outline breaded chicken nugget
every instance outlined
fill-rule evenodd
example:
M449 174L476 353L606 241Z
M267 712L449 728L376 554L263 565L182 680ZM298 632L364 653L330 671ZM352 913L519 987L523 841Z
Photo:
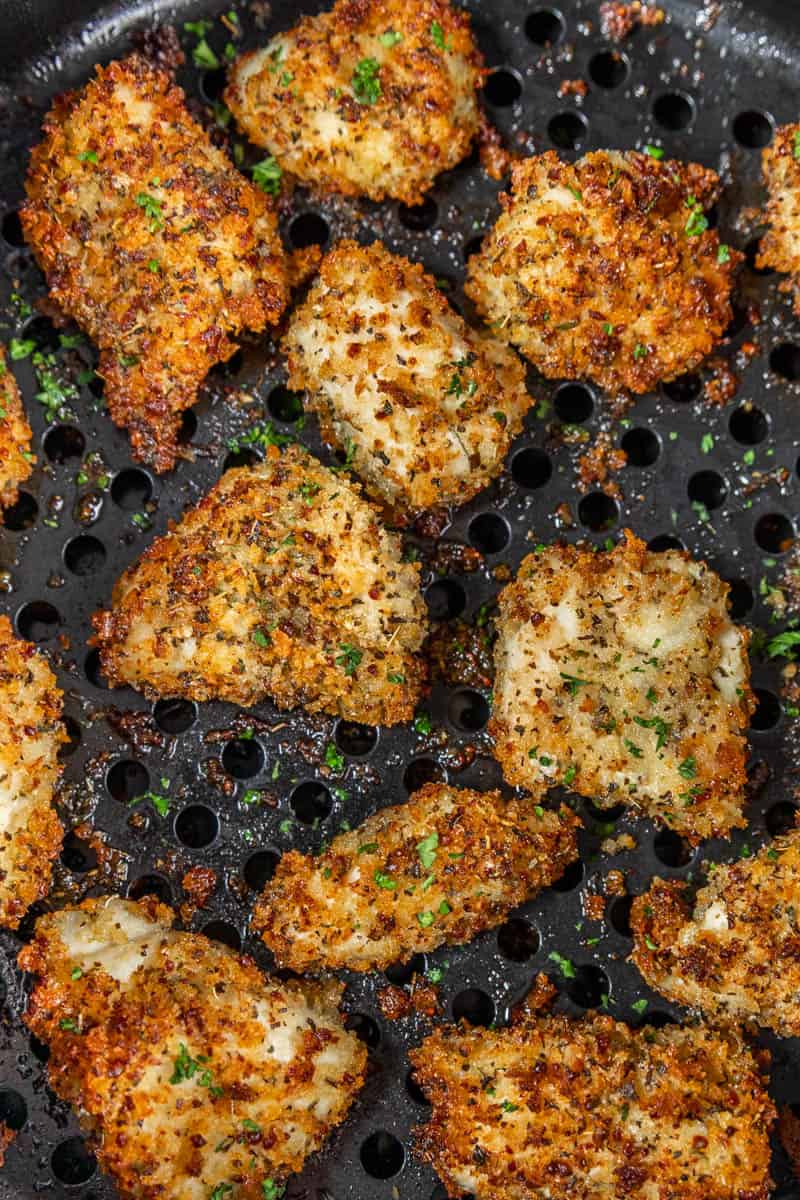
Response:
M762 171L768 194L765 216L770 225L761 242L756 264L759 269L770 268L789 276L779 285L780 290L792 294L794 312L800 315L800 123L778 127L770 145L762 151Z
M50 885L52 860L59 854L63 831L52 804L54 790L61 772L58 756L59 746L68 739L61 722L63 696L46 659L32 645L16 637L7 616L0 616L0 925L15 929L32 903L46 895Z
M320 191L367 196L374 200L399 199L410 205L419 204L439 173L457 165L467 154L481 124L476 91L483 82L483 61L473 39L468 14L443 0L339 0L329 12L303 17L293 29L275 36L264 49L244 54L233 66L224 100L251 141L269 150L283 169Z
M546 377L591 378L609 391L644 392L697 366L716 344L731 319L730 293L734 271L742 256L721 242L703 214L720 192L717 174L696 164L658 160L644 154L597 151L572 164L561 161L553 151L526 160L514 166L511 192L501 197L504 210L479 253L469 260L466 290L498 335L517 346Z
M381 809L356 829L339 835L323 853L315 857L292 851L282 857L255 910L254 925L280 965L298 971L345 968L360 971L382 968L445 944L460 944L504 920L510 910L558 879L577 856L576 829L581 823L568 807L557 813L544 810L531 799L505 801L498 791L482 793L431 782L413 795L406 804Z
M763 847L756 856L727 865L714 866L708 882L693 899L684 882L655 879L646 893L634 900L631 917L635 940L632 958L650 986L677 1003L700 1009L714 1021L749 1022L769 1027L782 1037L800 1036L800 829Z
M481 1200L593 1200L632 1197L638 1200L767 1200L771 1187L769 1131L775 1115L761 1068L737 1031L715 1032L700 1026L633 1029L604 1015L575 1020L553 1016L524 1018L509 1029L483 1029L465 1025L440 1028L410 1055L416 1079L433 1106L430 1123L416 1130L420 1157L433 1166L453 1199L471 1193Z
M27 182L28 201L21 210L22 229L47 277L51 298L86 330L101 349L99 372L112 418L130 431L134 456L162 472L175 464L181 413L196 401L198 389L210 368L236 352L235 335L243 329L260 330L279 319L289 294L275 216L265 195L239 174L188 113L183 94L167 74L136 54L98 70L95 78L80 91L59 98L44 123L44 140L33 151Z
M593 547L556 545L540 549L523 560L517 579L500 593L492 729L497 757L509 782L536 791L544 784L564 784L603 807L629 801L695 843L746 824L742 814L746 755L745 730L753 707L747 653L748 633L731 623L726 606L728 587L706 565L681 552L652 553L630 533L610 552L595 552Z
M138 903L114 897L99 897L39 919L33 940L19 955L20 966L38 977L24 1022L50 1048L49 1081L55 1092L74 1107L92 1138L100 1166L112 1176L122 1196L144 1200L277 1199L286 1180L343 1120L363 1080L366 1052L359 1040L344 1028L338 1008L342 986L332 981L320 984L264 978L251 960L201 935L173 932L173 911L151 898Z
M403 562L400 538L381 527L374 509L342 475L327 469L297 446L281 454L272 446L263 464L228 471L206 497L122 575L114 590L111 609L94 617L103 671L112 685L127 683L151 697L178 696L196 700L221 699L248 706L269 697L284 709L297 705L372 724L391 724L411 718L425 673L419 652L426 630L425 608L419 589L419 566Z
M13 505L18 497L18 488L31 474L35 458L31 451L32 432L26 416L17 384L8 363L4 347L0 344L0 509Z
M468 328L421 266L391 253L380 242L367 247L343 240L326 258L305 302L293 314L284 343L289 365L289 387L307 390L312 407L319 413L324 438L349 452L353 468L363 479L369 490L395 514L409 516L434 506L465 503L500 473L506 453L532 400L526 389L524 369L518 357L497 340Z

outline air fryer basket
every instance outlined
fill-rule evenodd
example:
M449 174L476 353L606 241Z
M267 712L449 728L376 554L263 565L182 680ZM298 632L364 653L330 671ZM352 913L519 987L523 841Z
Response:
M619 46L603 38L597 0L467 2L491 73L486 89L488 111L510 148L524 155L554 147L568 158L594 148L662 144L668 154L718 167L728 183L715 215L723 240L747 251L732 328L715 365L642 398L615 419L610 399L582 384L529 379L537 401L497 483L456 513L435 540L412 532L449 682L436 680L417 727L374 730L275 710L268 702L247 713L223 704L147 703L131 690L107 690L87 643L91 612L108 602L115 579L161 531L207 491L227 464L250 460L259 449L240 439L259 411L328 462L330 454L287 390L281 357L267 339L253 339L210 379L204 397L183 425L188 457L170 474L157 478L131 461L126 437L105 414L88 344L64 350L49 319L28 307L44 295L43 281L21 239L17 215L29 147L52 95L85 80L94 65L126 52L136 30L230 11L231 5L102 4L0 1L0 313L4 336L35 336L77 388L67 412L49 421L28 359L14 364L34 431L38 466L0 536L0 603L22 634L40 643L57 667L72 735L60 805L67 833L51 904L109 888L136 896L152 891L179 907L188 926L248 951L267 970L270 958L247 928L254 893L289 846L310 850L431 777L482 788L501 783L485 731L492 684L485 664L492 600L533 543L563 537L604 542L628 525L654 547L684 546L732 581L734 615L757 628L771 627L770 589L779 581L797 518L800 427L800 332L774 276L754 271L760 150L777 124L798 118L800 15L790 2L668 0L664 25L636 30ZM581 863L561 883L467 947L440 950L411 966L437 979L445 1015L501 1024L541 969L554 976L565 1012L605 1006L618 1018L640 1022L632 1003L647 998L647 1019L668 1020L680 1012L646 988L626 957L631 949L625 895L609 895L602 922L587 916L585 896L610 891L609 872L623 872L628 893L641 892L652 876L698 877L704 859L735 859L793 821L796 762L791 719L782 708L778 667L755 653L753 673L760 704L753 725L749 828L726 843L709 843L692 852L675 836L624 810L605 813L574 800L585 819ZM411 977L406 968L347 979L346 1007L370 1049L369 1079L348 1121L289 1187L289 1197L440 1200L444 1191L410 1154L410 1130L427 1112L409 1077L406 1051L423 1036L419 1018L383 1019L378 993ZM0 1117L19 1131L0 1177L1 1194L29 1198L43 1191L88 1200L115 1194L85 1148L74 1118L46 1087L45 1048L27 1035L20 1020L27 989L14 960L33 923L29 916L18 936L0 933ZM329 243L345 232L367 240L377 236L433 271L462 310L464 263L493 219L499 187L486 177L475 156L443 177L421 207L314 201L300 190L286 205L281 226L288 244ZM629 454L629 465L617 472L620 499L580 485L576 462L603 430ZM780 1104L800 1103L800 1044L765 1037L773 1055L772 1091ZM247 46L298 19L297 5L237 5ZM218 97L222 73L195 69L190 56L178 79L198 103ZM195 866L214 870L213 891L203 908L194 905L182 881ZM724 383L731 369L740 381L734 398L715 406L703 390L710 379ZM775 1152L779 1196L800 1196L781 1151ZM630 832L636 849L607 854L600 844ZM166 817L148 799L130 802L148 791L169 798ZM208 40L219 54L228 36L217 20ZM574 978L564 978L552 954L575 963ZM562 83L586 80L585 99Z

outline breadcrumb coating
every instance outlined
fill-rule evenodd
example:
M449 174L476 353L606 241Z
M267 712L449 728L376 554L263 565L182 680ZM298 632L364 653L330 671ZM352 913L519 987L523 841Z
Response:
M526 389L524 369L518 357L497 340L469 328L421 266L388 251L380 242L365 248L350 240L341 242L328 254L304 304L294 311L283 343L288 359L290 388L307 390L312 407L319 413L324 438L351 453L353 469L361 476L370 492L395 514L409 516L434 506L465 503L501 472L504 458L532 401Z
M62 769L57 757L60 745L68 739L61 722L63 696L47 661L31 644L16 637L8 617L0 616L0 819L0 925L15 930L30 906L49 892L52 862L60 850L63 831L52 804L54 791Z
M443 0L339 0L331 10L315 16L304 16L292 30L278 34L262 49L244 54L233 66L224 100L252 142L269 150L282 169L317 190L380 200L394 198L413 206L421 202L439 173L457 165L467 154L482 125L476 90L483 84L483 60L473 39L467 13Z
M761 241L755 265L760 269L771 268L789 277L779 284L780 291L791 293L795 313L800 315L800 123L778 127L771 142L762 152L762 172L768 195L765 214L769 227Z
M493 716L490 727L504 774L510 783L536 791L544 785L564 784L602 807L629 802L695 843L743 825L746 749L744 734L753 707L747 652L749 634L732 623L726 607L728 588L708 566L676 551L655 554L629 532L609 553L585 545L541 547L522 562L517 579L500 594Z
M5 347L0 344L0 508L11 506L17 501L19 485L31 475L35 458L31 451L32 432L26 416L18 386L8 363Z
M431 782L418 791L405 804L381 809L356 829L337 836L323 853L315 857L294 851L284 854L256 907L253 923L280 965L299 972L346 968L357 971L380 969L445 944L461 944L504 920L512 908L526 901L559 878L577 856L576 829L581 823L569 808L548 812L529 799L505 801L498 791L482 793Z
M432 1120L417 1130L417 1152L436 1170L451 1198L473 1193L480 1200L593 1200L603 1197L634 1197L638 1200L767 1200L771 1184L769 1130L775 1115L761 1068L737 1031L717 1032L700 1026L633 1029L604 1015L575 1020L560 1016L525 1016L509 1029L485 1029L463 1025L441 1027L410 1054L416 1080L432 1104Z
M172 931L173 911L151 898L138 903L114 897L96 897L38 920L33 941L19 953L19 966L38 977L24 1020L31 1031L49 1046L49 1082L56 1094L73 1106L90 1136L101 1167L112 1176L122 1196L143 1200L223 1200L270 1200L281 1195L285 1177L298 1170L346 1115L363 1081L366 1053L358 1038L345 1030L338 1008L343 986L331 980L321 984L264 978L250 959L200 935Z
M469 259L466 291L500 337L516 345L545 376L556 378L590 378L609 391L643 392L696 367L718 342L732 317L730 295L734 271L743 256L721 242L703 214L720 192L716 173L696 164L658 160L646 154L599 151L567 164L552 151L520 162L513 168L511 191L500 198L504 209L478 254Z
M417 564L403 562L400 538L382 528L375 510L346 479L293 445L281 453L271 446L263 464L228 471L210 493L167 534L156 540L115 585L111 609L93 617L103 670L111 685L129 684L152 698L224 699L248 707L270 697L281 709L299 706L371 724L391 724L410 719L420 692L425 668L419 653L427 627Z
M635 899L630 917L635 940L633 959L649 985L675 1002L698 1009L715 1022L753 1023L771 1028L781 1037L800 1036L800 927L798 923L798 900L800 896L800 829L763 847L755 856L727 865L714 866L707 885L698 892L693 903L684 881L654 880L647 892Z
M81 90L58 97L44 123L44 140L33 150L26 186L29 199L20 212L24 233L45 273L52 300L83 327L101 349L98 373L105 382L105 396L113 421L129 430L134 457L163 472L175 464L182 411L195 404L199 387L211 367L236 352L235 335L245 329L259 331L278 321L289 295L276 218L267 197L238 172L188 113L182 92L167 74L137 54L97 69L95 78Z

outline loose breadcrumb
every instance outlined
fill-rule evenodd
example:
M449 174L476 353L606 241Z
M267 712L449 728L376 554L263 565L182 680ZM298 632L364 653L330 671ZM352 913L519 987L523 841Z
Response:
M734 271L743 256L721 242L703 214L720 192L716 173L696 164L659 160L646 154L597 151L573 163L562 162L553 151L522 161L513 168L511 192L502 196L503 212L478 253L469 260L466 290L498 335L517 346L548 378L591 378L609 391L644 392L697 366L718 341L732 318L730 295Z
M471 330L447 302L434 280L419 266L375 243L367 247L343 240L326 258L305 303L294 312L283 344L288 357L290 388L307 389L312 407L319 413L324 437L351 455L353 469L363 478L370 492L396 513L408 515L439 505L465 503L500 473L506 453L532 400L526 389L524 370L518 357L497 340Z
M419 589L419 566L403 562L400 537L383 529L375 510L342 475L326 468L297 446L282 453L270 446L263 464L228 471L207 496L121 576L113 592L111 610L94 615L103 672L112 685L127 683L151 697L183 697L196 700L223 699L248 707L270 697L281 709L302 706L370 724L390 724L411 719L425 670L419 653L426 629L425 608Z
M783 1037L800 1036L800 973L798 911L800 892L800 829L763 847L756 856L727 865L714 866L707 885L699 891L693 903L684 882L655 880L645 894L636 898L632 907L631 924L635 936L633 959L649 984L673 1001L701 1010L714 1021L753 1023L770 1028Z
M32 903L46 895L50 888L52 862L61 847L62 829L52 804L54 790L62 769L57 758L60 745L68 739L61 722L63 696L46 659L32 645L16 637L8 617L0 616L0 801L0 925L15 929Z
M293 29L275 36L263 49L244 54L233 66L224 99L250 140L270 151L281 168L320 191L367 196L374 200L399 199L412 206L421 202L439 173L457 165L467 154L482 125L476 92L483 82L483 60L473 40L468 13L444 0L339 0L329 12L303 17Z
M412 796L406 804L381 809L356 829L337 836L323 854L314 857L292 851L284 855L257 905L253 923L279 964L299 972L346 968L358 971L378 969L445 944L460 944L504 920L511 909L558 879L577 856L576 830L580 823L570 809L548 812L530 799L505 801L498 792L481 793L431 782Z
M278 320L289 296L276 218L265 195L237 172L186 110L183 93L167 74L138 55L103 66L83 89L58 98L44 123L44 140L33 150L27 182L28 200L20 212L24 233L47 277L52 300L84 328L101 349L98 373L105 382L105 397L114 422L129 429L134 456L162 472L175 464L182 411L194 404L200 384L212 366L236 352L235 335L244 329L261 330Z
M91 1138L101 1167L112 1176L122 1196L144 1200L204 1200L233 1196L247 1200L271 1200L281 1195L284 1182L344 1118L363 1081L366 1053L358 1038L345 1030L338 1008L343 986L333 981L318 984L263 977L251 960L199 935L172 931L173 911L151 898L138 903L113 897L97 897L38 920L33 941L19 954L20 967L38 977L24 1020L31 1031L49 1047L48 1079L55 1093L74 1107Z
M482 1200L593 1200L600 1197L635 1197L646 1200L767 1200L771 1184L769 1131L775 1115L761 1068L737 1031L715 1032L701 1026L631 1029L605 1015L572 1020L562 1016L540 1017L524 1014L512 1028L493 1030L462 1025L439 1028L410 1054L416 1080L432 1105L431 1121L417 1130L417 1148L422 1158L433 1166L453 1200L466 1192Z
M747 655L748 633L731 623L726 606L728 588L711 569L682 552L652 553L630 533L608 553L585 545L541 547L522 562L517 579L500 594L495 653L496 674L492 723L497 756L510 783L537 791L544 784L564 784L602 807L630 802L695 843L743 825L746 743L743 733L753 707Z
M795 313L800 315L800 123L778 127L771 143L762 152L762 171L768 194L765 215L769 227L760 244L756 265L760 269L773 269L789 277L779 285L781 291L791 293Z
M35 458L31 451L32 432L25 413L20 393L7 359L5 348L0 344L0 508L11 506L18 500L18 487L31 475Z

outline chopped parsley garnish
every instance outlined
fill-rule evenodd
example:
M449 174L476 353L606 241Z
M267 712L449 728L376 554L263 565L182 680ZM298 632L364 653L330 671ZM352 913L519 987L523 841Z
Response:
M714 446L714 439L712 434L706 432L701 439L700 445L701 451L705 454L709 454L712 450Z
M636 758L641 758L643 755L643 751L628 739L624 739L624 745L631 755Z
M279 1200L284 1194L286 1186L277 1184L271 1179L266 1179L262 1181L262 1191L264 1200Z
M664 158L665 152L663 148L655 146L651 144L647 144L644 148L645 153L656 160L660 160Z
M784 657L788 659L794 659L796 655L796 650L800 643L800 630L786 630L767 641L765 649L770 658Z
M36 348L36 343L34 339L24 339L12 338L9 343L8 347L10 356L13 361L18 361L27 358Z
M357 850L358 854L367 853L376 853L379 847L377 842L373 842L371 843L366 843L359 846Z
M793 143L793 157L796 159L800 159L800 129L794 132Z
M569 979L575 978L576 972L573 963L567 958L556 951L551 951L548 956L549 960L554 962L560 970L564 978Z
M642 728L655 730L657 740L656 749L661 750L668 740L672 730L672 726L659 717L655 717L646 719L634 715L634 722Z
M98 156L96 152L91 150L87 150L80 153L77 157L79 162L89 162L95 164L98 162Z
M387 681L396 685L401 685L406 682L405 677L402 673L396 672L387 672Z
M259 803L261 798L261 792L252 788L246 790L242 796L242 803L246 806L250 806Z
M204 1065L210 1061L207 1056L198 1056L195 1060L189 1053L185 1044L181 1043L179 1047L179 1053L174 1062L174 1070L169 1082L175 1085L191 1079L197 1074L197 1083L201 1086L208 1088L210 1095L215 1098L223 1096L223 1089L213 1084L213 1075L211 1070Z
M351 85L355 96L359 103L366 105L373 105L380 99L382 92L379 76L380 65L376 59L368 57L358 61L351 80Z
M227 447L231 452L236 453L244 446L254 445L267 446L273 445L279 448L291 443L294 439L289 435L280 433L270 420L262 422L258 422L237 438L228 439Z
M397 886L397 882L392 877L378 869L376 869L373 876L374 882L381 888L385 890L396 890Z
M430 717L427 712L421 712L415 718L413 724L414 731L419 735L426 736L432 731L432 725Z
M215 1187L210 1194L209 1200L224 1200L224 1197L229 1193L233 1191L232 1185L226 1182L222 1182L215 1186Z
M71 972L70 976L73 981L77 980L81 978L83 973L82 969L76 966Z
M694 757L688 756L678 765L678 772L683 778L689 780L696 777L696 761Z
M345 459L343 463L331 463L330 470L336 472L342 472L351 470L355 455L356 449L355 442L348 437L345 441Z
M301 495L307 500L313 498L320 490L320 485L309 480L303 482L298 489Z
M59 1021L59 1028L65 1031L77 1032L79 1028L78 1024L74 1019L64 1018Z
M143 211L148 220L148 227L151 232L157 232L164 228L163 214L161 202L149 193L141 191L135 196L135 202Z
M392 29L388 29L384 33L380 34L378 39L383 46L387 48L391 48L395 45L403 40L403 35Z
M435 831L417 843L417 850L422 865L425 870L430 870L436 858L439 841L438 833Z
M632 1010L641 1016L646 1010L648 1006L648 1001L644 997L632 1003Z
M252 171L252 176L254 184L267 194L274 196L278 195L281 184L282 170L274 157L270 156L253 166Z
M431 910L416 913L418 924L423 928L428 928L435 922L435 915Z
M576 776L577 770L574 765L570 765L564 773L563 780L564 784L568 786L573 782Z
M519 1110L519 1106L507 1100L504 1100L501 1106L504 1112L514 1112Z
M439 906L438 910L439 914L444 916L449 914L453 910L449 904L446 900L442 900Z
M335 771L340 771L344 769L345 763L344 757L334 744L330 741L326 746L324 754L324 763L331 769Z
M354 675L363 657L363 652L351 644L345 643L340 645L340 654L336 656L335 663L344 670L345 675L350 677Z
M723 243L719 245L717 253L717 264L722 265L730 261L730 247L726 244Z
M709 226L709 222L703 211L702 205L695 197L690 195L685 202L686 206L689 210L689 215L684 230L687 237L693 237L698 236L707 230Z
M585 686L592 682L564 672L560 672L560 677L566 681L569 692L572 696L576 696L580 687Z
M251 635L251 640L257 645L262 648L266 648L272 645L272 640L268 633L259 628L254 630Z
M638 360L648 355L648 348L641 343L637 343L634 348L633 353L634 360Z
M221 64L219 59L208 43L204 36L202 37L195 46L193 52L193 62L195 66L202 68L214 70L219 68Z
M430 34L433 41L437 48L443 51L450 51L452 48L452 39L446 39L442 25L438 21L434 20L430 26Z

